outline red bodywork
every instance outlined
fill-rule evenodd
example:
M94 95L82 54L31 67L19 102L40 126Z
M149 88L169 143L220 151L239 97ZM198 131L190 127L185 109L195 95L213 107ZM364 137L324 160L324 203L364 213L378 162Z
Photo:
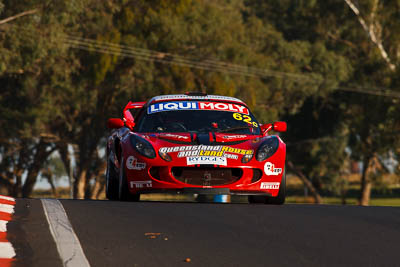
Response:
M177 133L137 133L133 131L135 125L134 116L131 111L139 111L143 108L145 113L146 102L129 102L123 111L125 126L115 130L109 138L107 147L108 157L117 169L124 168L129 190L132 194L139 193L149 193L161 191L187 191L200 192L204 189L205 194L210 189L218 189L214 192L228 194L263 195L275 197L278 193L280 184L285 171L286 145L278 136L279 147L273 155L261 162L256 159L256 154L260 145L267 139L273 137L266 132L270 130L286 131L286 123L280 122L261 126L261 135L256 135L221 133L209 134L209 140L210 146L193 143L197 138L196 133L181 132ZM154 148L156 155L153 159L145 157L136 151L130 141L130 135L137 135L148 141ZM189 163L188 157L191 153L203 155L225 155L226 160L218 164L201 164ZM244 155L253 153L253 157L246 163L241 162ZM226 103L236 103L232 100L213 99L210 95L210 101L214 101ZM147 104L163 101L167 102L174 100L173 96L165 100L152 99ZM168 154L167 160L160 157L161 151ZM179 95L181 100L184 95ZM240 105L246 105L242 101Z

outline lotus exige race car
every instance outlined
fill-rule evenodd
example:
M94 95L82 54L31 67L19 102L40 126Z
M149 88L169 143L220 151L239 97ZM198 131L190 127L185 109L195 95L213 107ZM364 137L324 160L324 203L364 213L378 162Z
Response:
M282 122L260 125L245 103L236 98L198 93L187 93L180 95L164 95L155 97L147 102L129 102L123 111L123 119L115 118L108 119L108 127L113 130L107 144L106 196L111 200L127 200L138 201L143 193L169 192L199 194L219 194L224 195L233 194L248 195L249 203L260 203L283 204L285 200L285 168L286 146L279 136L267 134L271 130L282 132L286 131L286 123Z

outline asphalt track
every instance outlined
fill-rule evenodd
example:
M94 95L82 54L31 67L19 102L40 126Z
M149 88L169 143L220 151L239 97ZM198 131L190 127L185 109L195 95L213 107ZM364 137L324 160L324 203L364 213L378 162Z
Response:
M107 201L60 200L86 256L91 266L282 266L400 266L400 208L380 207L336 206L314 205L290 205L276 206L241 204L150 202L134 203ZM14 266L63 266L50 230L40 199L17 199L15 215L9 225L8 236L16 251L17 257Z

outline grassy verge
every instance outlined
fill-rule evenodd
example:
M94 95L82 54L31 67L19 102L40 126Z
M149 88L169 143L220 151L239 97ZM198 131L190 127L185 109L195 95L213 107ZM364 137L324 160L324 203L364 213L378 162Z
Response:
M389 198L384 197L380 198L372 198L370 201L370 206L391 206L400 207L400 198ZM287 199L286 203L291 203L302 204L300 203L309 204L313 204L314 202L312 198L310 197L292 196L288 196ZM323 204L325 204L342 205L342 201L340 198L334 197L323 197ZM346 205L357 205L357 198L346 198Z

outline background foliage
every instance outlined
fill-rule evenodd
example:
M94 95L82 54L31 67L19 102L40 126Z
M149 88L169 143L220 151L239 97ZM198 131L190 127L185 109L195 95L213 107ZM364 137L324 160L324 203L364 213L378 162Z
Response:
M224 0L213 1L163 0L56 1L36 0L22 1L0 0L0 175L0 184L3 191L14 196L30 196L39 176L50 180L63 173L68 176L73 188L73 196L77 198L96 198L104 187L105 160L103 151L107 134L105 123L108 117L120 116L122 108L129 100L144 101L155 95L197 91L238 97L247 102L261 122L269 122L282 119L289 121L289 130L284 137L288 144L288 159L292 172L296 173L313 192L316 200L321 192L343 195L343 175L349 172L353 162L362 162L360 197L360 204L367 205L371 188L385 172L394 171L386 166L389 159L397 160L400 153L399 133L400 129L400 111L399 98L379 96L379 92L400 93L398 64L400 52L399 39L399 1L370 0L357 3L347 0L314 1ZM396 164L395 171L400 171Z

